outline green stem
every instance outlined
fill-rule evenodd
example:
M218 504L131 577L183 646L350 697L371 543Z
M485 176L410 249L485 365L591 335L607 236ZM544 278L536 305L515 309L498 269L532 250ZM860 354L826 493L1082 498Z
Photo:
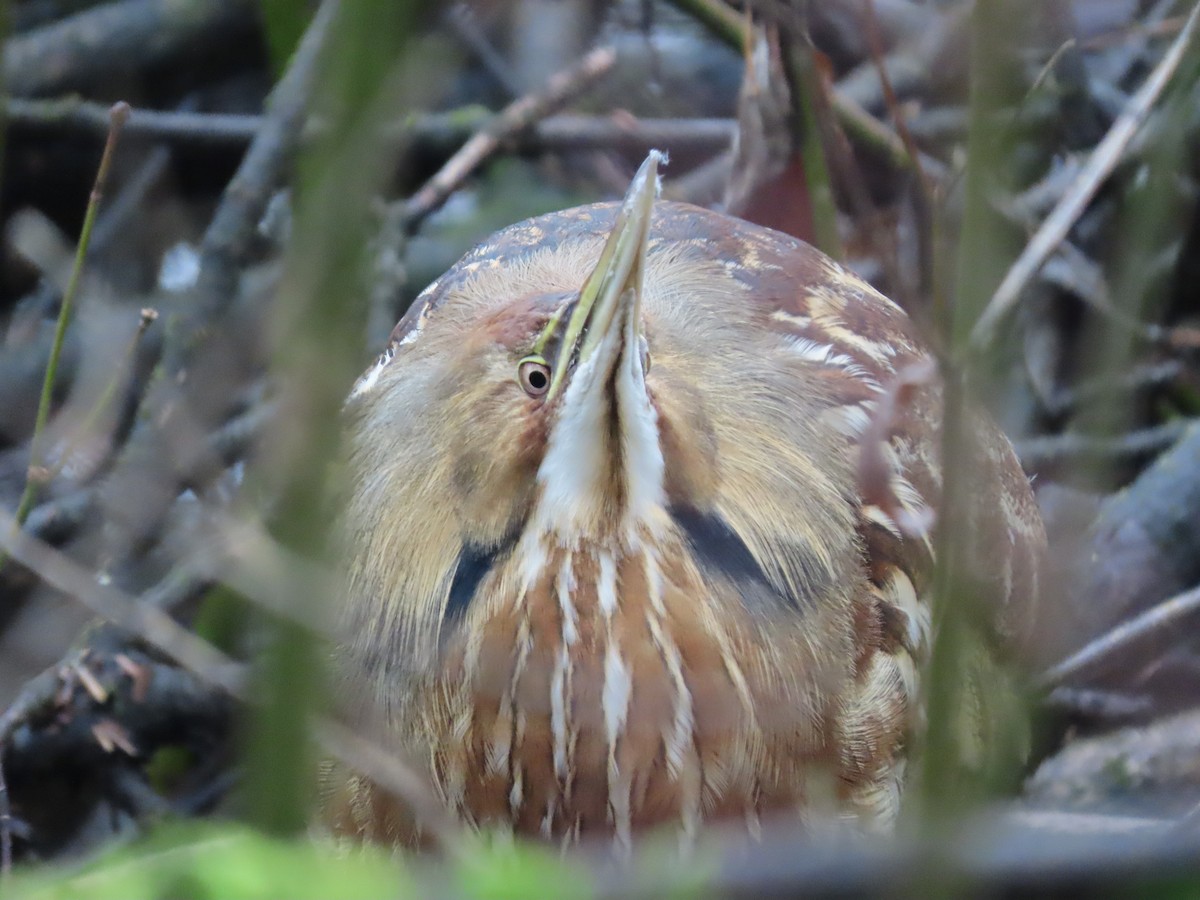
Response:
M844 258L837 222L837 207L823 137L821 108L823 87L813 57L813 49L806 35L784 32L784 59L792 98L792 130L804 167L804 174L812 207L813 233L814 242L819 249L837 260Z
M746 26L744 21L734 10L715 0L668 0L672 5L694 19L706 28L715 36L734 49L740 52L744 49L746 38Z
M32 509L41 485L47 481L43 469L42 444L50 410L62 350L98 210L120 132L130 113L130 106L124 102L118 102L110 109L110 127L92 191L89 198L69 280L63 295L45 375L43 380L31 443L30 460L24 487L15 516L15 528L23 525ZM7 554L0 554L0 570L7 560Z

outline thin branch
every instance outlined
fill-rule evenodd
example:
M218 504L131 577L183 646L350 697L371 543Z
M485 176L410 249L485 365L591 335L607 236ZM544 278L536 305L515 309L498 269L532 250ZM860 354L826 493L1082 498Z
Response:
M1154 606L1130 620L1117 626L1045 672L1038 681L1040 688L1053 689L1097 670L1110 663L1117 652L1172 628L1180 628L1189 617L1200 610L1200 587L1194 587Z
M915 232L918 251L918 274L917 297L931 297L934 291L934 222L935 208L933 188L921 160L921 153L909 128L908 123L885 62L883 41L874 0L864 0L864 15L868 48L879 77L886 106L912 165L916 183L913 207L916 218Z
M733 120L720 118L641 118L632 116L565 114L548 117L508 137L504 142L523 152L560 152L585 149L627 148L639 152L653 147L685 145L688 150L714 153L730 146L737 125ZM160 142L237 147L249 145L263 127L265 117L255 114L234 114L133 108L123 133ZM17 127L105 136L108 125L108 107L75 97L38 100L11 98L3 105L9 125ZM461 145L495 118L495 114L481 106L469 106L448 111L419 114L384 126L388 138L436 148ZM301 134L306 141L320 134L325 126L318 120L309 119Z
M212 407L198 396L208 387L180 377L211 333L210 326L244 295L240 288L241 268L249 262L259 223L273 192L279 187L299 145L317 64L340 3L336 0L322 0L286 70L270 94L262 125L226 188L200 245L200 270L195 287L178 303L162 309L164 342L162 356L151 385L140 400L135 427L99 490L120 508L120 497L131 480L165 486L179 483L167 436L181 418ZM146 539L158 528L175 494L169 487L140 503L135 516L110 516L105 525L105 541L114 555Z
M1114 396L1149 391L1175 382L1187 371L1183 363L1176 359L1168 359L1163 361L1137 366L1125 372L1106 377L1100 377L1060 390L1054 395L1042 401L1047 413L1052 416L1063 416L1083 404L1100 400L1111 400Z
M880 154L895 168L904 171L920 164L929 178L941 178L946 166L923 154L916 159L910 156L903 139L835 86L830 90L830 104L837 120L847 135L873 152ZM745 22L731 8L713 0L670 0L671 4L694 18L720 40L738 53L742 52L745 39Z
M1076 179L1010 268L970 333L968 349L977 351L986 347L999 323L1015 306L1028 283L1036 275L1068 233L1102 184L1119 162L1124 151L1147 118L1153 106L1192 47L1200 24L1200 3L1196 3L1184 27L1160 62L1146 79L1092 153Z
M542 90L523 96L506 107L472 138L402 206L404 220L409 230L415 229L424 218L437 209L480 164L500 147L501 143L519 133L564 105L612 70L616 60L616 51L609 47L592 50L578 64L553 76Z
M472 8L466 2L455 2L446 13L445 18L451 29L462 43L476 58L483 67L509 97L514 98L520 96L521 92L518 78L510 65L492 44L489 38L480 25Z
M784 71L788 85L791 107L790 124L794 148L801 158L811 209L813 229L813 244L835 259L844 260L844 253L838 227L838 214L828 158L829 103L825 85L815 59L816 50L808 37L805 22L798 17L787 28L781 27L779 31Z
M198 144L245 146L253 140L263 123L262 115L157 110L133 108L125 127L127 135L159 140L182 141ZM102 134L106 132L108 119L107 106L73 96L53 99L8 98L4 106L9 126Z

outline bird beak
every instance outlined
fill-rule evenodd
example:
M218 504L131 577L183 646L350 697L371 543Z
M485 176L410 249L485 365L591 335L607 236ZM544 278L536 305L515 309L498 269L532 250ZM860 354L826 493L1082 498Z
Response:
M642 288L648 245L648 234L653 205L659 191L658 164L665 161L665 154L652 150L637 172L628 190L613 229L602 251L597 265L587 279L569 318L553 371L547 399L553 398L561 389L571 362L580 368L595 354L599 346L615 343L604 339L613 331L628 326L634 341L640 332Z

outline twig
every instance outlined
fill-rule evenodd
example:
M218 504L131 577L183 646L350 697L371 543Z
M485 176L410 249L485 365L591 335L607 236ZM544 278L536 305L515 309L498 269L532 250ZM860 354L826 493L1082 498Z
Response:
M1027 439L1016 442L1017 455L1027 470L1066 460L1102 460L1112 462L1140 458L1157 454L1176 443L1195 422L1191 420L1180 419L1149 428L1111 437L1105 437L1074 433Z
M215 459L227 466L245 456L257 438L277 413L278 407L273 402L263 402L232 418L208 437L208 453L197 453L190 456L191 464L178 474L183 484L199 480L199 472L210 466ZM81 524L95 503L98 489L94 485L84 487L40 504L31 511L26 521L26 532L42 540L49 541L69 534ZM186 597L195 587L180 586L178 590L171 593L175 597Z
M1200 3L1197 3L1171 47L1132 98L1092 153L1076 179L1009 269L971 331L967 349L977 351L986 347L1000 321L1015 306L1028 282L1035 276L1067 234L1101 185L1121 159L1123 152L1144 122L1152 108L1192 46L1200 19Z
M266 117L223 195L214 217L203 237L200 253L200 272L192 317L193 322L210 320L213 313L221 311L237 295L237 276L271 193L279 183L298 146L317 64L332 22L340 5L339 0L323 0L313 17L285 73L268 97ZM169 362L177 363L193 335L188 334L179 340L168 340L166 355Z
M1102 720L1109 724L1148 716L1153 713L1155 706L1153 698L1143 694L1134 694L1116 691L1066 687L1054 688L1044 702L1046 707L1060 713Z
M643 118L631 116L564 114L548 117L509 137L503 142L522 152L560 152L591 149L626 149L640 154L654 147L677 148L702 153L717 152L730 146L737 125L732 120L720 118ZM242 147L253 141L265 121L262 115L153 110L134 107L123 133L166 143ZM107 131L107 107L98 103L72 97L42 100L9 98L5 107L10 126L103 136ZM459 146L494 119L494 113L479 105L454 110L416 115L384 127L390 139L438 149ZM302 131L305 141L321 133L324 126L317 120L309 120Z
M411 232L424 218L441 206L450 195L484 160L498 149L502 142L532 125L569 101L611 71L616 61L616 52L610 46L590 51L578 64L553 76L541 91L525 95L506 107L475 135L401 207L404 221Z
M914 160L909 154L902 139L892 130L855 102L839 93L835 87L831 94L831 103L839 123L850 137L871 151L879 154L894 168L899 171L911 170L919 163L926 177L939 182L947 175L947 166L929 155L920 152Z
M251 142L263 124L263 116L254 114L206 113L186 111L166 111L134 108L124 129L128 135L155 139L224 146L243 146ZM4 106L9 126L79 132L104 133L107 128L107 110L103 105L76 97L49 99L9 98Z
M1115 653L1131 645L1157 635L1172 627L1181 627L1186 618L1200 610L1200 586L1177 595L1154 606L1130 620L1117 626L1045 672L1037 682L1044 689L1052 689L1097 670L1111 661Z
M739 51L743 48L746 37L746 23L732 8L716 0L670 0L671 4L697 21L728 46Z
M471 7L466 2L455 2L444 16L451 29L466 48L472 52L484 68L511 99L521 95L519 82L511 66L495 48L481 28Z
M63 295L42 387L31 441L30 458L24 489L19 501L14 520L17 530L23 525L31 510L40 486L49 479L43 469L43 451L42 444L49 415L58 368L64 342L97 214L118 140L130 110L128 103L120 102L111 107L109 131L87 206L69 280ZM0 552L0 570L7 558Z
M844 255L837 222L838 213L827 155L826 135L829 131L829 102L823 79L814 58L816 51L806 33L806 23L797 16L790 26L779 30L784 68L790 96L791 108L790 123L794 148L801 158L812 213L813 242L820 249L835 259L842 260Z

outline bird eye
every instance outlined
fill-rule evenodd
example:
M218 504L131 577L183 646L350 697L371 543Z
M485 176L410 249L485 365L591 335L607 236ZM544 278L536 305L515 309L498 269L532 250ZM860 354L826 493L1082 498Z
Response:
M550 385L550 368L542 357L528 357L520 361L518 368L518 381L525 392L531 396L539 396L545 394Z

